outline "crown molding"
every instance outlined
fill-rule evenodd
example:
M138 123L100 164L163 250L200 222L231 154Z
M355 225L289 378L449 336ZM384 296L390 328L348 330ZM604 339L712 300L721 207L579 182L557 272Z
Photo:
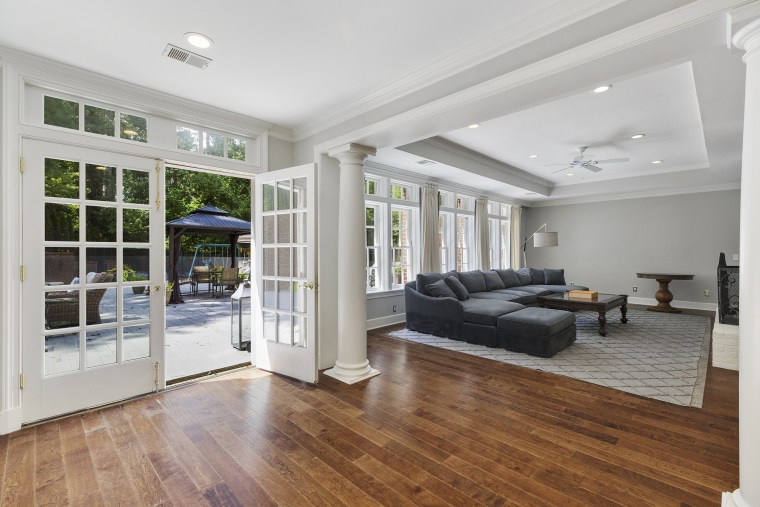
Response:
M380 176L395 178L419 185L429 183L437 185L440 190L449 191L466 195L470 197L485 197L498 202L506 204L525 206L525 202L514 198L468 186L454 183L438 178L431 178L373 161L366 161L364 162L366 172Z
M447 55L442 58L380 88L359 99L337 108L318 120L307 123L294 129L294 141L299 141L391 102L499 56L624 2L626 0L591 0L570 2L566 0L557 0L550 6L510 26L504 28L478 41Z
M370 143L374 136L379 136L399 126L412 124L442 115L510 91L564 71L614 54L638 45L718 17L740 7L753 3L758 0L700 0L649 19L523 67L441 98L346 133L341 134L327 141L319 143L316 148L321 153L335 145L354 141Z
M270 138L276 138L280 140L290 142L294 142L293 133L291 128L283 127L278 125L274 125L269 129L268 133Z
M650 190L635 192L625 192L602 196L583 196L539 202L529 202L525 205L532 208L592 203L656 197L662 197L678 195L702 193L735 190L740 190L740 183L726 183L724 184L708 185L685 188L681 188Z
M12 68L25 83L125 107L145 113L168 118L178 121L202 125L206 127L254 138L276 127L274 124L244 115L175 96L129 83L84 69L6 47L0 47L0 55L4 68Z

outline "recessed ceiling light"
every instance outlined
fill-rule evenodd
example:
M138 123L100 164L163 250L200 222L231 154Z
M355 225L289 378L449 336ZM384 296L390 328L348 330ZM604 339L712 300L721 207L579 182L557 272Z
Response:
M530 157L528 158L534 159L539 157L539 155L537 154L532 154L528 156Z
M612 87L612 85L604 85L598 87L593 90L595 94L596 93L602 93L607 91L611 89Z
M205 49L210 47L214 42L208 37L202 34L193 32L189 32L184 35L187 41L192 45L198 48Z
M574 173L569 172L568 174L567 172L567 176L574 176Z
M655 160L650 163L654 164L660 164L664 161L660 160Z
M472 129L476 129L480 127L480 124L474 123L469 125L468 124L468 128Z
M630 136L632 137L630 138L633 139L640 139L646 136L644 135L646 134L641 133Z

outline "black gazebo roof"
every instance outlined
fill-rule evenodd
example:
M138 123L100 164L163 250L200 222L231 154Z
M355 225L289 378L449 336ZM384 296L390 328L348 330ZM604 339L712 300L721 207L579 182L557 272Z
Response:
M251 223L247 221L230 216L227 211L208 205L194 211L188 215L166 223L167 229L181 229L182 233L189 234L197 233L202 234L214 234L215 232L221 235L236 234L249 234L251 230Z

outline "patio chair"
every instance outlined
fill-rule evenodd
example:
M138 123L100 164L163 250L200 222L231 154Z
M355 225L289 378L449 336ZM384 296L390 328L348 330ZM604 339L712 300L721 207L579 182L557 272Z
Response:
M46 327L50 329L79 326L79 290L72 293L65 291L46 293L45 308ZM100 308L101 301L107 289L103 288L94 288L86 290L86 324L90 325L101 323ZM97 273L92 279L90 283L108 283L114 281L116 275L112 272Z
M194 295L197 295L199 286L203 283L207 284L208 293L212 291L213 277L208 266L193 266L193 272L192 276L194 282L192 287Z
M219 277L215 279L213 283L214 289L214 293L219 289L219 297L223 296L225 288L229 287L233 290L237 289L237 286L239 282L239 272L238 268L223 268Z

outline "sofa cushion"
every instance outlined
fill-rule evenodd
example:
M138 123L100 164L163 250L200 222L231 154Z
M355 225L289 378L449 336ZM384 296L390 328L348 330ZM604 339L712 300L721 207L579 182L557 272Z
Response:
M530 271L530 268L521 268L515 271L521 286L525 285L529 285L533 283L532 278Z
M541 284L545 284L545 275L543 269L539 269L529 268L530 273L532 281L532 285Z
M564 269L544 269L544 284L549 285L565 285Z
M577 285L559 285L544 284L540 285L532 285L532 287L548 290L554 293L562 293L567 292L571 290L589 290L588 287Z
M497 319L502 316L509 313L524 309L523 305L504 301L480 299L471 299L462 302L464 313L464 322L492 326L496 326Z
M521 283L515 271L511 269L501 270L502 269L492 270L497 273L503 281L505 288L515 287L521 285Z
M482 271L482 274L485 281L487 291L495 290L500 289L504 289L505 285L498 273L494 271Z
M522 303L521 299L521 295L514 294L502 292L504 290L497 290L488 292L474 293L470 294L470 299L482 299L499 300L511 302ZM522 294L535 298L537 297L530 294L524 293Z
M456 294L452 290L446 283L444 279L442 279L426 286L426 290L428 291L431 296L439 298L444 297L457 298Z
M426 287L442 279L443 281L444 275L437 273L419 273L416 278L417 283L416 288L417 291L424 295L431 296Z
M473 271L459 272L458 280L462 283L469 293L482 292L486 292L486 283L482 272L474 269Z
M534 294L529 292L517 290L518 288L514 289L508 289L498 290L489 292L495 294L505 294L515 296L518 298L512 301L522 304L531 304L537 302L537 296Z
M445 282L451 289L455 294L458 300L463 301L469 299L469 293L464 285L456 278L452 276L448 276L450 277L444 278Z
M513 333L547 336L551 336L574 324L576 319L575 314L561 310L552 310L544 308L529 307L517 312L512 312L498 317L497 328L506 329Z
M532 285L528 285L524 286L521 286L514 289L523 292L528 292L537 296L540 296L552 294L552 291L544 288L540 286Z

